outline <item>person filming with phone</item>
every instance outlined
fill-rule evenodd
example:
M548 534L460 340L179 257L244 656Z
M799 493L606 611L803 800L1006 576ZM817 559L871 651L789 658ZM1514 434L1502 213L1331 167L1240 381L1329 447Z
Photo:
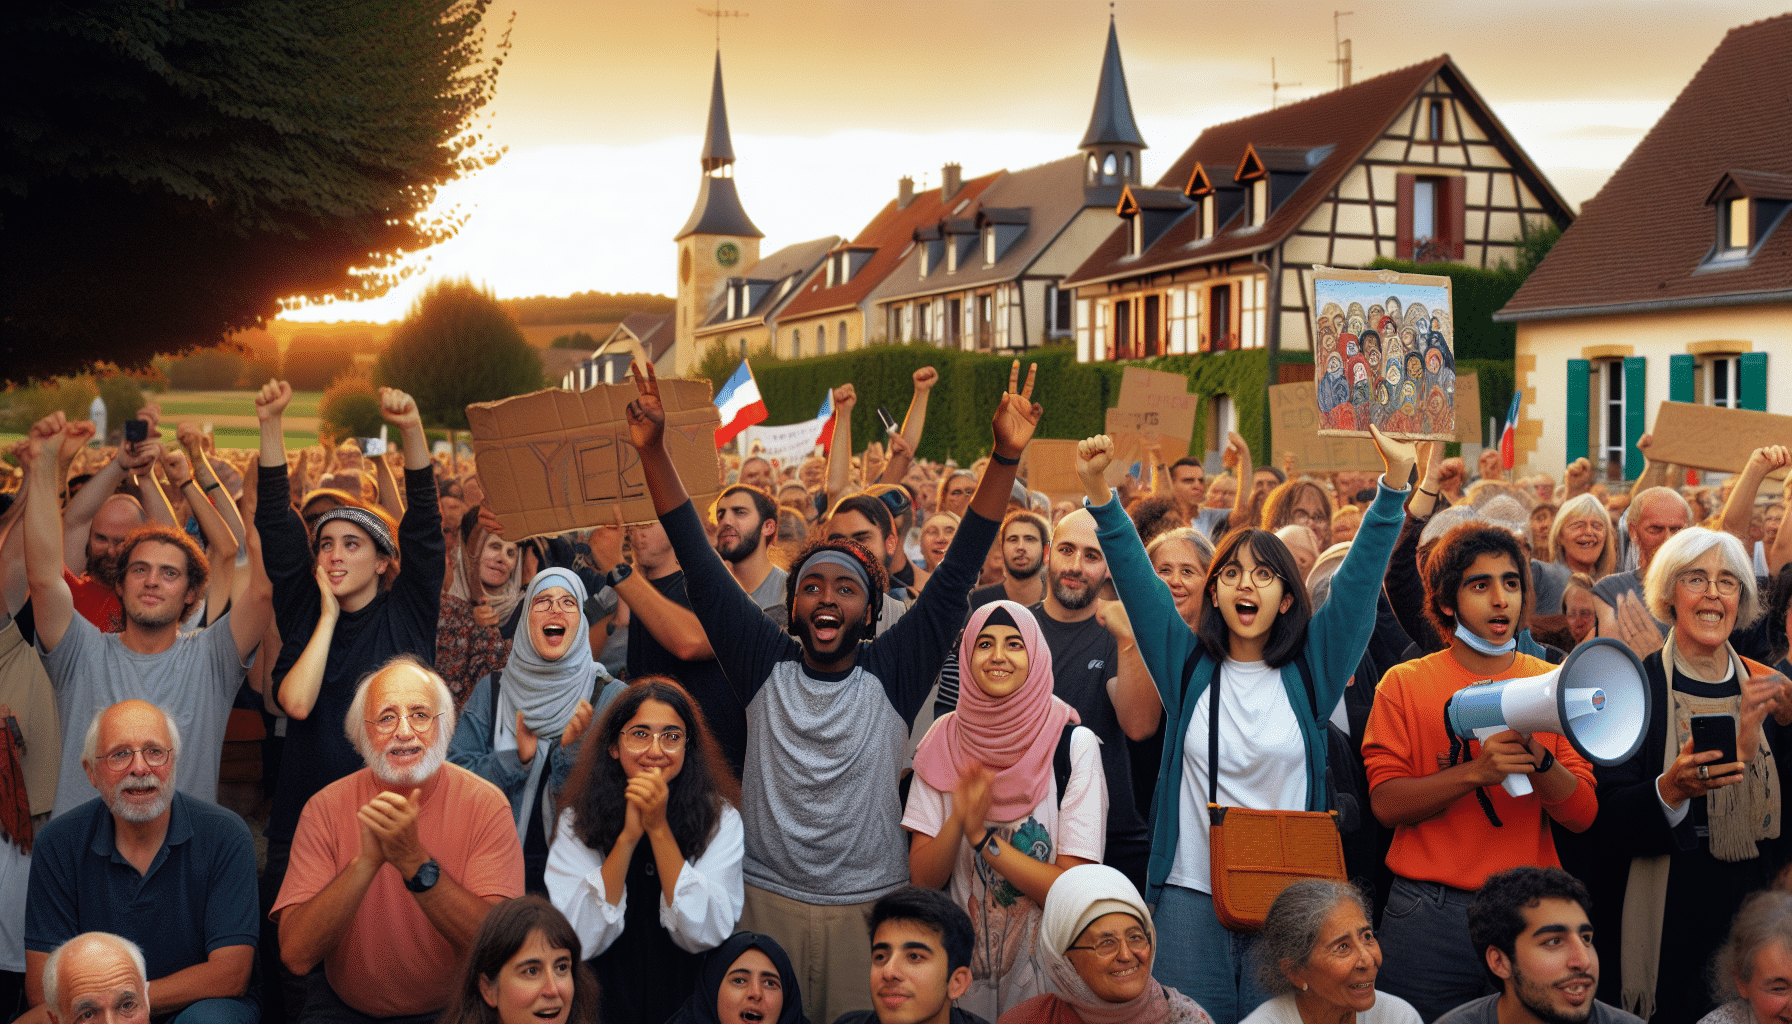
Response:
M1753 621L1761 611L1755 577L1744 546L1730 535L1697 527L1683 530L1664 543L1650 562L1644 588L1648 611L1670 627L1665 646L1644 660L1651 699L1649 729L1637 754L1621 765L1598 769L1600 811L1595 827L1601 861L1594 875L1595 934L1605 962L1622 966L1602 979L1600 997L1660 1024L1690 1024L1714 1007L1703 973L1746 894L1769 885L1781 856L1783 795L1792 747L1792 681L1766 667L1738 656L1730 642L1732 631Z

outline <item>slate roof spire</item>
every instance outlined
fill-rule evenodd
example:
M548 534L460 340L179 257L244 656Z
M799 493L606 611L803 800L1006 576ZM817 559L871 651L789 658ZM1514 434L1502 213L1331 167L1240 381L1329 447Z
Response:
M1122 63L1114 19L1110 13L1110 23L1096 97L1089 125L1079 148L1107 145L1125 145L1147 148L1134 119Z
M727 119L719 49L715 58L710 108L701 157L702 168L707 173L735 162Z

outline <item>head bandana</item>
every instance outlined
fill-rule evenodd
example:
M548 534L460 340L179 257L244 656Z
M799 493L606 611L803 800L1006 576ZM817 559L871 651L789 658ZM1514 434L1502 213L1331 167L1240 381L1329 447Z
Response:
M832 564L850 570L857 578L868 595L873 588L870 577L865 568L856 558L842 551L831 549L823 549L817 551L804 561L794 574L800 580L810 567L818 563Z
M355 506L340 506L320 515L313 528L313 544L318 544L323 526L327 523L336 520L346 520L359 528L369 536L380 554L390 557L398 555L390 530L384 521L367 509Z

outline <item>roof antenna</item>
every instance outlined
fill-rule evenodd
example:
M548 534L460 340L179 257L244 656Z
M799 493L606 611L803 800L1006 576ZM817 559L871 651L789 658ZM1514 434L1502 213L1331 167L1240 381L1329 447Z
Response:
M719 37L721 20L728 17L741 18L749 16L746 12L724 10L720 9L697 8L699 14L715 19L716 24L715 33L715 44L719 52Z
M1296 82L1290 83L1277 81L1275 58L1271 57L1271 63L1272 67L1271 80L1267 83L1272 91L1272 109L1278 106L1278 97L1280 88L1299 87L1304 83Z
M1340 19L1345 16L1352 16L1354 12L1334 10L1333 14L1334 22L1334 63L1338 69L1338 89L1346 88L1352 84L1352 39L1341 38Z

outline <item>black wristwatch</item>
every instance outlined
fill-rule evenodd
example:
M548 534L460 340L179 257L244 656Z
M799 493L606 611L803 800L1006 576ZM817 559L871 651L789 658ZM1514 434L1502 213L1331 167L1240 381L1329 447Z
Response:
M1549 772L1554 766L1556 762L1553 752L1546 748L1543 755L1543 759L1536 764L1536 774L1540 775Z
M617 565L605 576L604 581L607 586L613 589L628 578L634 571L631 564L624 562Z
M414 893L424 893L433 888L439 880L440 874L439 865L431 858L420 866L412 878L405 880L406 889Z

